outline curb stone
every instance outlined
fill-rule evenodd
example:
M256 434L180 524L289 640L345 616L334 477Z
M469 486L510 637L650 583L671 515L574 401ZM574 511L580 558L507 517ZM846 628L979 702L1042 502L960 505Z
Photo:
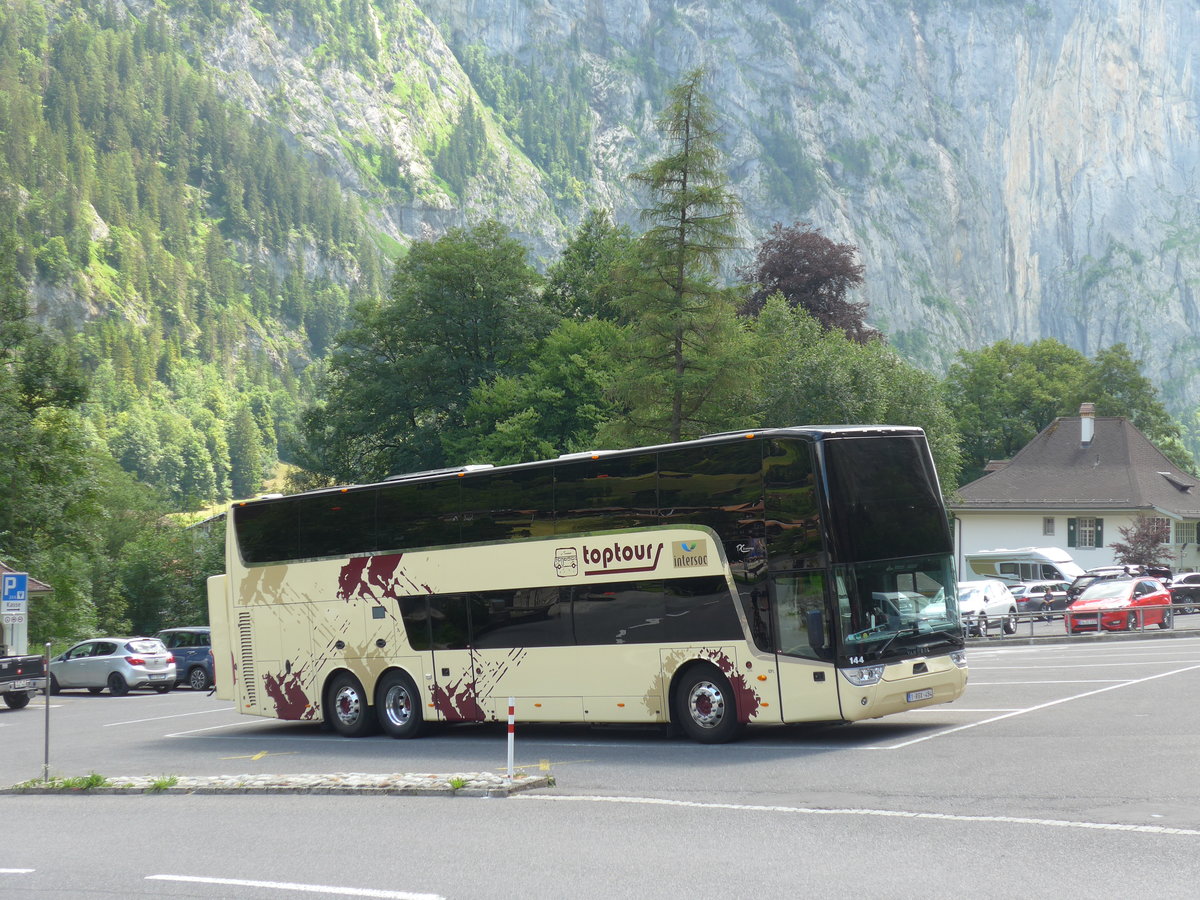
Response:
M319 775L280 775L178 776L172 786L155 788L164 777L136 776L109 778L104 786L85 789L74 789L38 784L0 788L0 794L74 794L112 795L117 794L287 794L506 797L516 792L552 786L552 776L519 775L511 779L490 773L410 774L332 773ZM460 781L464 785L456 789L452 783Z

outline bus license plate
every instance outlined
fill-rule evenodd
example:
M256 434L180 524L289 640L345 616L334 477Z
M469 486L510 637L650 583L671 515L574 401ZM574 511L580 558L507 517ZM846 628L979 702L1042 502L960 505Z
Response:
M907 693L907 702L915 702L930 699L934 696L934 690L930 688Z

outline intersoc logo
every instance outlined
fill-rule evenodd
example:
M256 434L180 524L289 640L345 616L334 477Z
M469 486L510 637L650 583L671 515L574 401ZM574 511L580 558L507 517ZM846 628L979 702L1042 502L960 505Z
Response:
M707 565L708 559L707 541L703 539L689 541L680 541L672 542L672 552L675 568L702 567Z

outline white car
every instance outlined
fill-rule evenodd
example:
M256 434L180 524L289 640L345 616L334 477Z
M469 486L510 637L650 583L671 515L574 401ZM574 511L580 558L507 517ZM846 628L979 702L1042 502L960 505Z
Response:
M1017 626L1017 601L1006 584L996 580L963 581L957 584L960 616L967 633L986 637L991 626L1000 625L1005 634L1014 634Z

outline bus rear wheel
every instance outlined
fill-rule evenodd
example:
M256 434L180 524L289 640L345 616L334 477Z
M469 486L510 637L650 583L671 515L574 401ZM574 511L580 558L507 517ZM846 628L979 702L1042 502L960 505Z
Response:
M410 677L403 672L395 671L387 674L381 679L376 689L375 705L380 726L385 734L395 739L407 739L417 737L422 731L424 725L419 693Z
M711 665L700 665L690 669L676 683L674 708L675 718L684 734L693 740L703 743L721 743L730 741L740 733L743 724L738 721L736 702L728 679Z
M336 675L331 681L327 690L326 719L337 733L346 737L358 737L368 735L374 726L374 722L365 693L359 681L351 674L343 672Z

